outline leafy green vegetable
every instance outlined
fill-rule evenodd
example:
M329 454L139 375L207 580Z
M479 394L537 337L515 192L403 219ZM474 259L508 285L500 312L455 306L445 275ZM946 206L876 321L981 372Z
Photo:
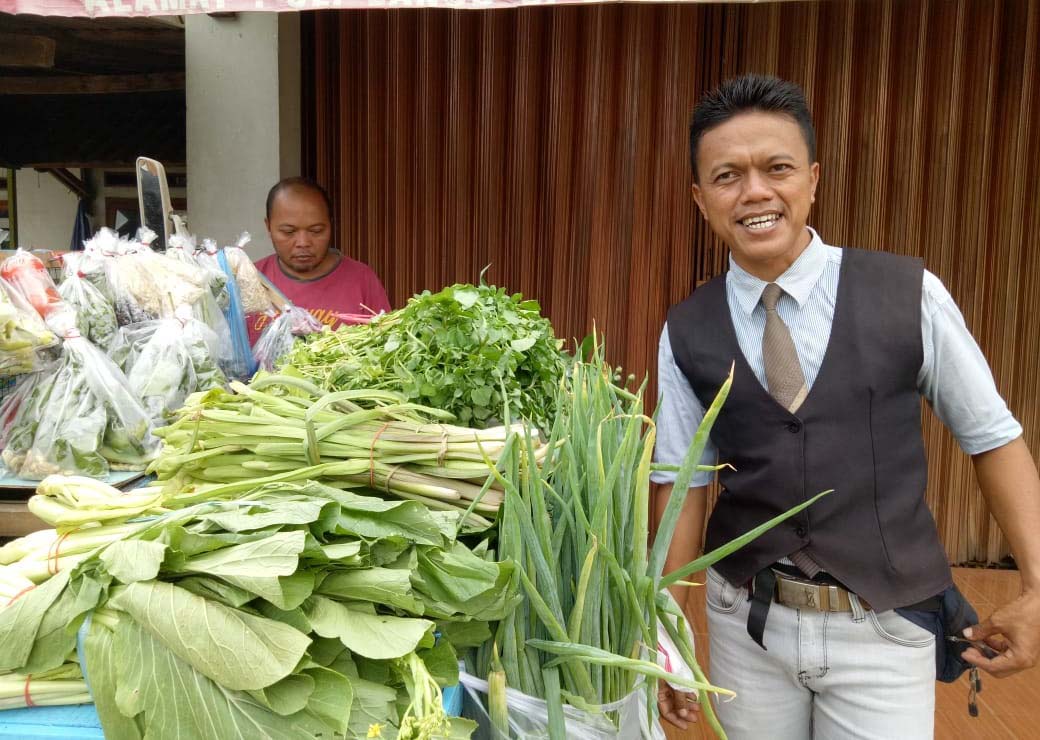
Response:
M90 282L75 271L68 271L63 281L56 289L76 315L76 325L81 335L87 338L100 348L107 349L119 330L114 308L109 300Z
M0 671L59 669L75 647L76 631L89 611L92 615L85 644L89 676L106 737L124 739L193 737L270 738L357 737L382 728L382 737L466 738L474 726L445 718L438 684L457 680L457 647L470 646L487 635L486 604L515 604L516 586L512 566L485 561L486 544L473 553L454 538L464 512L433 512L416 502L374 499L312 483L267 485L234 501L207 501L116 526L96 527L109 533L74 566L28 590L0 611ZM93 480L69 479L49 483L72 502L107 498ZM35 547L51 548L57 538L37 536L20 544L25 557L35 557ZM82 681L55 695L71 701L82 697ZM0 564L0 576L20 563Z
M549 321L541 316L538 303L487 285L454 285L435 293L427 291L410 299L405 308L376 318L370 324L344 327L297 344L283 362L329 390L364 389L393 390L413 401L451 412L461 423L481 427L496 424L512 415L523 417L542 430L548 430L555 413L558 387L565 370L564 358Z
M150 420L139 400L134 396L122 371L106 356L83 337L73 337L63 342L61 359L38 382L41 389L32 391L19 410L2 457L10 470L21 477L40 480L51 474L79 474L102 478L112 466L143 470L157 450L158 440L152 435Z
M224 686L234 689L261 689L291 674L304 654L310 640L303 634L287 625L214 603L171 584L156 582L130 584L111 600L112 607L124 611L172 652L195 667L198 671ZM187 623L196 626L190 631L184 628Z

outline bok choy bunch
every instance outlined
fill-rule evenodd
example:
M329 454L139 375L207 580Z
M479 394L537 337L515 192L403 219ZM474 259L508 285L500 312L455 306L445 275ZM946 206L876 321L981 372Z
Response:
M469 737L473 723L444 715L439 688L457 682L457 650L482 644L490 635L487 620L501 619L514 610L519 599L513 564L495 562L485 543L472 550L454 538L462 511L433 511L415 501L389 501L311 483L269 484L231 501L210 501L129 522L122 537L87 552L76 565L10 597L0 609L0 673L39 676L61 668L75 648L79 628L84 632L84 667L107 739L210 737L224 740L266 738L406 737L421 740ZM82 691L68 691L69 700L83 701Z

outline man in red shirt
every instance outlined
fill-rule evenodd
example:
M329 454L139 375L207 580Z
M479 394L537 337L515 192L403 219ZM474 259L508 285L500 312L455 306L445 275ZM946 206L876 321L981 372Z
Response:
M341 323L338 314L368 314L391 310L384 287L372 269L332 248L331 202L325 190L314 181L303 177L290 177L282 180L272 187L267 197L265 223L276 253L258 261L255 266L294 304L308 310L318 321L334 329ZM269 319L265 315L249 316L250 341L254 344Z

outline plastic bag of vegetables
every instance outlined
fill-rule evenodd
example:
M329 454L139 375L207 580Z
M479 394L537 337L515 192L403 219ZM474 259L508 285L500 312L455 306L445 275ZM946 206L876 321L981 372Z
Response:
M145 246L128 242L120 242L117 254L105 260L106 275L111 289L118 322L123 325L161 318L171 318L179 305L194 306L209 289L209 281L204 271L196 264L190 264L155 252Z
M240 379L248 379L256 372L258 364L254 357L250 343L241 289L227 256L227 249L217 250L213 241L207 241L206 257L212 260L225 276L228 295L228 303L224 311L229 330L229 357L222 359L222 365L229 376Z
M184 320L166 319L127 326L120 329L109 355L125 373L131 390L140 400L151 418L157 421L163 421L169 413L181 407L186 397L194 392L222 386L227 381L215 360L214 353L218 351L219 339L204 323L189 317Z
M144 469L157 452L158 440L152 435L149 415L132 393L125 375L108 357L74 331L64 342L61 359L34 387L19 409L3 454L4 462L13 473L27 479L40 479L56 473L103 477L112 469Z
M107 348L118 330L118 325L114 309L111 303L93 283L89 282L79 268L84 259L83 253L71 253L65 257L65 279L58 288L58 292L68 305L76 314L76 325L81 335L85 337L102 349Z
M6 394L0 406L0 449L6 447L8 439L22 405L33 393L42 377L48 376L47 372L37 371L19 376L13 386L7 388ZM14 382L14 379L10 379L6 382Z
M322 331L324 326L305 309L288 304L282 312L268 324L254 346L253 354L261 369L272 371L278 359L291 351L296 336L304 336Z
M276 310L265 287L263 278L243 248L252 240L249 232L243 232L235 246L228 246L224 248L224 253L240 290L243 311L247 315L272 312Z
M11 376L31 372L39 367L39 359L37 350L56 345L58 341L57 337L44 323L40 316L19 291L0 278L0 376Z
M228 278L220 266L216 257L218 250L216 242L211 239L204 239L202 249L194 249L194 237L175 237L173 244L182 245L183 252L187 254L188 244L192 247L191 260L204 270L209 280L211 293L222 311L227 311L230 299L227 286Z
M5 260L0 268L0 276L19 291L45 320L54 312L62 310L64 305L55 285L42 261L29 251L19 248L14 255Z

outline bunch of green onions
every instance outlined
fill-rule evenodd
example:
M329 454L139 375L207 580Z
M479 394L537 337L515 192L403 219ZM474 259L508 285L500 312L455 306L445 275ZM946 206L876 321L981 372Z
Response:
M206 499L229 498L267 483L314 480L340 488L367 488L386 495L417 500L434 509L462 509L467 513L466 524L473 529L488 529L504 494L491 472L506 450L510 436L526 438L536 460L543 459L549 451L534 432L529 434L521 424L480 430L450 425L451 414L407 402L395 392L362 390L328 393L306 380L284 375L260 375L247 385L233 381L230 391L214 390L190 396L172 424L155 432L165 440L160 455L150 467L163 491L164 506L175 508Z
M733 694L709 683L697 663L682 613L668 593L668 587L721 559L808 504L786 513L677 571L662 576L665 557L692 475L698 465L711 427L729 391L733 375L726 379L696 434L678 474L662 528L651 543L649 478L655 437L655 422L644 414L643 386L633 393L613 383L614 371L605 362L602 347L596 346L589 361L576 361L564 385L559 414L547 444L550 454L538 461L533 446L520 444L495 474L505 493L499 520L498 558L515 560L527 598L515 612L499 624L493 642L484 644L469 669L488 678L490 717L503 737L511 736L501 717L504 685L547 700L550 738L566 738L561 701L588 710L623 699L643 685L649 708L657 707L653 679L664 679L698 693L707 720L720 737L725 736L712 710L707 693ZM681 679L660 669L655 660L659 620L694 673L694 680Z

